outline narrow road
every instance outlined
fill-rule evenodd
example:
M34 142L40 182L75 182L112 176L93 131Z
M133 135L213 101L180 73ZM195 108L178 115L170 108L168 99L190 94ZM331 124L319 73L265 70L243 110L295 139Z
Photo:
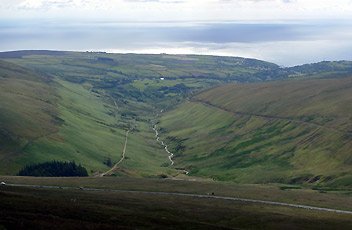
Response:
M111 175L117 168L120 163L125 159L125 155L127 146L129 130L127 131L126 132L125 141L122 153L122 157L121 158L112 168L105 172L101 174L100 173L100 177L106 176L107 175Z
M169 196L190 197L204 199L217 199L222 200L242 202L247 203L251 203L267 205L279 206L309 210L316 211L328 212L340 214L347 214L352 215L352 211L343 210L328 208L319 207L307 205L296 204L280 202L264 200L252 199L243 198L235 197L219 196L211 195L203 195L188 193L164 192L143 191L127 190L103 189L94 188L72 187L50 186L38 185L14 184L8 184L5 186L14 187L25 187L34 188L57 189L70 189L74 190L79 189L85 191L94 191L111 192L126 193L145 194L159 196Z
M110 175L116 170L120 163L122 163L125 158L126 151L128 138L128 133L129 135L130 130L127 130L125 136L125 141L124 146L122 151L122 155L120 159L112 168L105 172L98 175L101 177L108 175ZM117 118L118 106L115 100L111 96L111 98L113 101L114 105L116 109L115 117L117 121Z

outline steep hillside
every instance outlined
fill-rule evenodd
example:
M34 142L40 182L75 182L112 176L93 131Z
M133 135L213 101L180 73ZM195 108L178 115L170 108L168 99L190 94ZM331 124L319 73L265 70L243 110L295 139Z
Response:
M112 166L107 165L108 159L113 164L120 160L126 132L129 122L129 118L123 119L120 116L123 110L119 111L112 97L105 95L105 91L93 90L90 84L77 84L63 80L53 75L40 74L29 69L0 60L0 174L15 174L23 167L28 164L54 160L69 161L73 160L84 165L91 174L108 170ZM128 152L128 161L121 165L120 170L125 173L137 176L144 175L158 175L170 170L161 166L168 161L163 149L159 147L154 140L154 136L149 127L141 123L138 130L132 130L127 148ZM145 167L144 162L148 162L148 167ZM136 125L141 122L133 121Z
M238 85L232 84L219 87L204 92L194 97L190 101L167 113L163 116L160 123L161 131L168 136L167 140L171 143L176 154L175 160L179 166L185 168L195 175L208 176L221 180L231 180L249 183L275 182L286 183L304 183L344 185L352 185L352 78L303 80Z
M55 92L49 80L38 75L32 71L11 63L0 61L0 148L1 170L3 172L11 168L16 166L9 163L13 157L21 154L23 148L29 143L39 138L58 131L58 126L59 120L57 116L57 110L55 105L56 97Z

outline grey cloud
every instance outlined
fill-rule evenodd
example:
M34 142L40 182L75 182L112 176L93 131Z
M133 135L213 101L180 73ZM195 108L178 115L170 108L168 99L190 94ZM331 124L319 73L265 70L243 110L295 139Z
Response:
M323 22L319 24L299 23L280 24L270 23L221 23L194 23L191 27L188 22L185 26L168 23L161 25L157 23L138 24L100 23L75 24L65 23L46 23L42 21L38 21L31 23L0 23L0 50L37 49L82 50L131 50L135 51L148 49L154 47L161 49L165 48L165 52L174 45L191 47L196 52L206 50L210 54L222 54L248 56L270 60L287 65L307 62L319 58L352 59L352 55L350 51L352 47L352 35L351 31L352 25L327 24Z

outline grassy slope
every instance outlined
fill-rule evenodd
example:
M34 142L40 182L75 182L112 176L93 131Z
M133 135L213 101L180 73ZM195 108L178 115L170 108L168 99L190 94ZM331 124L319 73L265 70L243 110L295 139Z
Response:
M26 154L18 160L22 164L30 162L36 162L54 159L59 160L74 160L95 171L109 168L103 165L104 157L112 156L116 161L120 158L119 153L124 140L124 134L123 130L113 129L112 125L116 122L113 116L108 115L109 108L104 107L104 103L95 95L81 86L70 83L60 81L57 83L58 93L60 99L58 103L58 109L63 122L58 133L38 140L24 149Z
M82 164L92 172L108 170L108 167L103 164L104 158L111 157L113 162L117 162L120 159L125 139L125 130L117 126L119 119L114 116L115 110L114 106L101 99L98 94L94 93L80 85L59 80L57 83L60 99L58 105L60 117L63 121L58 133L40 139L26 147L24 156L18 159L19 164L23 164L54 159L59 160L74 160ZM165 170L160 167L167 159L163 151L154 144L153 138L145 129L138 132L132 132L129 136L126 154L127 158L120 166L127 173L135 176L144 175L157 175ZM141 138L142 134L147 137Z
M90 84L75 84L52 76L50 81L29 70L19 66L5 62L1 62L1 86L1 113L0 117L1 127L1 174L14 174L24 165L34 162L41 162L51 160L73 160L84 165L90 172L103 171L109 168L102 163L107 157L111 157L113 162L117 162L120 158L124 143L126 130L118 124L122 122L111 99L105 96L102 91L92 93ZM166 153L155 143L151 128L142 123L139 131L135 131L130 134L127 150L127 160L121 164L121 168L127 168L124 172L136 176L156 176L170 170L160 166L167 162Z
M350 151L352 147L351 135L352 93L352 77L335 80L314 80L292 81L258 84L236 85L228 85L203 92L177 109L166 114L161 120L161 126L168 135L176 138L173 144L175 149L180 146L185 146L184 151L178 155L177 163L190 169L193 175L211 176L217 179L260 183L264 182L313 183L343 185L347 186L351 184L351 156Z
M41 137L58 131L57 110L55 104L56 99L55 90L52 86L52 82L25 68L12 64L6 62L0 61L0 141L0 163L1 161L0 174L18 168L18 164L13 162L14 158L21 155L21 149L33 141Z

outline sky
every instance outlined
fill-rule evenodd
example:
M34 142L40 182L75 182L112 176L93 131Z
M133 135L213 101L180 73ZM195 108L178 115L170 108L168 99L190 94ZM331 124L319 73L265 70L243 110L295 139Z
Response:
M194 54L240 56L260 59L273 62L285 66L289 66L326 60L352 60L352 24L352 0L0 0L0 51L27 49L37 49L116 52Z

